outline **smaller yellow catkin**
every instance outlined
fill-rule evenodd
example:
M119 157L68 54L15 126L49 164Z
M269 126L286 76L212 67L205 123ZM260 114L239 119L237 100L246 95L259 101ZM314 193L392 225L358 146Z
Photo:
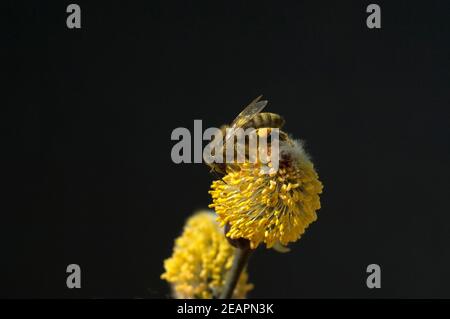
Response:
M226 276L231 267L234 256L235 248L230 245L224 235L222 230L216 221L216 215L209 211L203 211L193 215L187 222L181 236L175 240L175 244L172 256L164 261L165 272L160 277L171 284L174 298L182 299L209 299L219 296L224 285ZM240 277L237 285L234 291L233 298L245 298L247 294L254 286L248 283L248 274L245 269Z

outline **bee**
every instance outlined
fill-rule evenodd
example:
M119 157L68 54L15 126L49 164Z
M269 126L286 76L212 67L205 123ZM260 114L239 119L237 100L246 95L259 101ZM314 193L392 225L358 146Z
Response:
M253 117L253 118L243 125L242 127L244 130L248 128L253 128L257 129L262 128L281 128L283 127L285 122L283 118L279 115L275 113L265 112L257 114Z
M238 129L245 129L252 128L256 130L263 128L276 128L281 129L286 121L278 114L266 112L260 113L269 102L265 100L260 100L263 96L261 95L255 99L247 106L243 110L234 120L230 125L222 125L220 129L222 134L223 139L222 152L225 158L227 142L234 137ZM207 163L211 170L213 172L225 174L227 165L232 165L229 163L214 163ZM245 155L248 160L248 138L246 135L245 148L246 153ZM286 139L287 137L286 133L280 132L280 139Z

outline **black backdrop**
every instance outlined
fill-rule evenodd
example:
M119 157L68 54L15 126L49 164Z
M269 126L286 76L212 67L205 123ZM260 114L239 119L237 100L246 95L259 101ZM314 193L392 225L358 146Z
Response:
M450 297L450 223L448 199L449 151L450 10L445 1L377 1L382 11L382 29L370 31L365 25L367 1L328 2L316 1L225 1L163 1L76 1L82 9L82 30L69 30L65 25L67 1L2 2L1 35L3 77L2 109L10 111L1 117L3 142L3 182L9 191L3 192L0 297L77 297L168 298L169 288L160 278L163 259L170 256L174 238L179 234L186 218L195 210L210 204L208 189L213 177L202 164L174 164L170 159L172 129L182 126L193 129L193 119L202 119L205 128L231 121L245 103L262 93L270 102L268 110L282 114L287 120L286 130L305 140L325 187L319 217L288 255L260 248L250 262L250 278L256 287L250 297ZM382 270L382 289L369 290L365 285L367 264L378 263ZM67 290L65 267L74 262L82 268L82 289Z

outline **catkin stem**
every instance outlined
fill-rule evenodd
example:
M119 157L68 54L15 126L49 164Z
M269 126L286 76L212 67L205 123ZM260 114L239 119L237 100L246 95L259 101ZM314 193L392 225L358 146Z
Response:
M237 284L241 274L246 265L250 255L252 251L249 245L241 248L236 248L232 266L228 274L221 294L219 299L228 299L232 298L233 293Z

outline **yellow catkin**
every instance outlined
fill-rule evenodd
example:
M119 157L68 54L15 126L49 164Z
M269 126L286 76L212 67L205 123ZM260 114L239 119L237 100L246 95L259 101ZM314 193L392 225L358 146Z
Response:
M160 277L171 284L174 297L181 299L209 299L219 296L225 281L226 275L231 267L234 256L234 248L229 244L216 220L216 216L210 212L199 212L188 219L181 236L176 239L173 254L170 258L166 259L164 263L165 272ZM247 294L253 287L248 281L248 272L244 270L234 291L233 298L245 298Z
M262 164L246 162L229 168L225 177L212 183L210 192L213 202L210 207L215 209L218 216L218 221L223 224L229 223L231 229L226 235L232 239L245 238L251 242L251 247L256 248L262 241L269 249L276 244L286 245L299 239L309 225L317 219L316 211L320 208L320 195L323 188L312 163L299 144L294 141L287 141L290 145L280 158L280 167L275 173L265 174L261 171Z

